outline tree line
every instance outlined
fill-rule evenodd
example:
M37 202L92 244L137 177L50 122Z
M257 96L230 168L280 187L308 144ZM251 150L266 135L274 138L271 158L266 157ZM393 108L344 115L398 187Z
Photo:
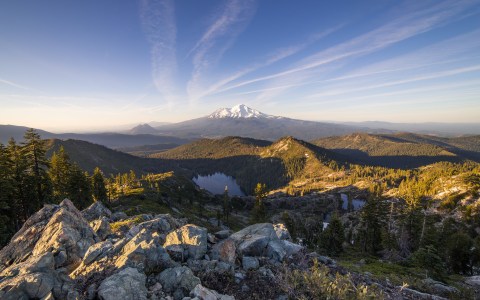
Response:
M107 192L104 177L100 169L96 168L91 176L72 161L62 147L52 155L51 159L46 158L46 143L34 129L30 129L25 132L23 143L17 143L12 137L6 145L0 144L0 246L5 244L10 238L23 224L29 217L48 203L58 203L68 197L80 210L86 207L94 201L107 199Z

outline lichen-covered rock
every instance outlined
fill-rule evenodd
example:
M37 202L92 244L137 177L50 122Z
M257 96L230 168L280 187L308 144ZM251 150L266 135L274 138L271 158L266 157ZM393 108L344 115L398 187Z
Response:
M195 259L200 259L206 254L207 250L207 229L192 224L188 224L183 226L178 229L171 232L167 235L165 240L164 247L168 249L169 246L174 245L181 245L187 250L188 254L188 258Z
M110 234L112 234L111 228L107 218L103 217L101 218L90 222L90 225L95 233L101 240L105 240Z
M297 244L291 242L287 240L282 240L283 246L286 252L286 255L287 257L298 253L304 249L305 248Z
M169 294L173 295L174 299L181 299L189 294L190 292L196 285L200 284L200 279L194 275L192 271L187 267L184 266L180 267L171 268L167 269L162 272L156 277L158 281L162 286L164 291Z
M82 211L82 214L85 219L90 222L94 220L100 219L104 217L108 219L110 219L112 215L112 213L109 209L104 206L102 202L98 201L96 201L87 208Z
M9 244L0 251L0 261L2 264L0 271L9 265L21 262L26 260L31 256L38 256L48 252L54 253L54 256L60 255L56 267L64 267L70 270L75 268L81 261L85 253L90 246L98 241L98 238L93 231L82 215L74 206L70 200L66 199L59 205L48 205L28 219L20 231L14 236Z
M231 239L226 239L214 245L210 253L211 258L215 260L218 260L229 263L234 264L236 259L236 247L235 242Z
M234 300L235 298L231 296L219 294L219 293L213 290L211 290L205 287L200 284L199 284L191 291L190 296L200 300Z
M104 280L100 285L98 289L98 298L104 300L140 300L147 299L147 290L145 286L146 278L145 274L141 273L136 268L126 268L117 273L112 275Z

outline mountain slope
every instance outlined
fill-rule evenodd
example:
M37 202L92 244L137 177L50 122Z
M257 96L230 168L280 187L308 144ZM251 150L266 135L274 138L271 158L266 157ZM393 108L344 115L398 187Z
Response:
M154 135L158 133L158 131L150 125L148 124L139 124L127 132L130 134L135 134L133 135L140 134L150 134Z
M296 180L301 180L326 173L331 173L330 162L343 158L339 155L303 141L298 140L292 137L284 137L273 143L266 141L237 137L228 137L216 140L204 139L150 156L173 161L178 164L178 167L190 170L195 173L204 174L211 174L218 172L234 177L242 188L248 193L252 193L255 186L258 182L266 183L270 189L280 188Z
M126 173L133 169L137 174L170 171L173 167L163 160L153 159L147 159L134 156L125 153L110 149L104 146L91 143L79 140L70 140L49 139L47 145L47 156L50 158L54 151L58 151L62 145L70 159L78 164L82 169L91 173L97 166L106 174Z
M105 146L113 149L129 147L135 147L147 145L163 145L163 149L172 148L179 145L191 142L191 140L169 136L146 134L131 134L109 133L87 133L83 134L77 133L65 133L57 134L42 130L36 129L37 131L43 139L60 139L65 140L70 139L81 140ZM28 127L8 125L0 125L0 143L5 144L7 143L11 136L18 142L23 141L23 136Z
M348 135L318 139L313 141L314 144L348 156L353 160L359 163L376 165L399 168L410 168L417 167L441 161L457 162L470 159L476 161L480 161L480 137L445 138L407 133L403 133L388 135L384 134L378 135L358 133Z
M164 135L170 135L187 138L203 137L212 138L216 138L228 136L237 136L274 141L284 136L292 136L299 139L306 140L328 136L345 134L363 130L367 131L369 129L338 124L299 120L267 115L244 105L240 105L232 108L222 108L205 117L168 125L157 127L158 131Z

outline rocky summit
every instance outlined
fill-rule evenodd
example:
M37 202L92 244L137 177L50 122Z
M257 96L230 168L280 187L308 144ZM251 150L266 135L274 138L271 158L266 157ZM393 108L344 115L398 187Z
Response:
M283 243L276 233L272 224L256 224L234 234L228 231L210 235L206 229L168 215L145 215L136 217L136 222L114 233L110 229L111 222L118 221L118 214L113 214L98 201L82 212L76 209L70 200L66 199L58 205L47 205L31 217L22 228L0 252L0 299L192 299L235 299L235 297L207 288L199 277L231 274L231 278L245 277L246 270L258 269L261 258L264 266L280 264L285 256L302 250L302 246L292 247ZM257 263L245 264L252 259ZM262 257L250 257L257 254Z
M396 287L386 282L377 282L362 274L348 274L331 259L314 253L307 253L305 248L292 242L287 228L282 224L259 223L249 226L235 233L227 229L210 234L206 228L190 224L184 219L177 219L167 214L155 215L142 215L130 217L122 213L113 213L100 202L96 202L82 212L75 207L70 200L66 199L58 205L47 205L30 217L21 229L0 252L0 299L101 299L105 300L134 299L202 299L206 300L255 299L283 299L296 298L288 289L295 286L295 279L305 280L306 285L330 278L341 284L334 276L343 276L355 286L362 288L362 293L388 299L443 299L440 294L449 295L456 292L451 287L435 282L429 284L437 285L438 295L425 294L405 287ZM315 277L307 277L303 271L313 267ZM368 294L368 288L375 289L375 294ZM342 298L340 293L333 298Z

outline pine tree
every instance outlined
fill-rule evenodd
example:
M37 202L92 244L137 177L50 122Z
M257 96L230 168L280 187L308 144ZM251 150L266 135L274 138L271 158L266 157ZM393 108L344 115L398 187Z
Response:
M95 168L95 169L91 179L92 183L92 189L93 199L96 201L103 201L107 200L107 190L105 186L105 180L103 174L99 168Z
M88 176L88 173L84 173L76 164L72 164L71 171L68 184L68 197L74 204L78 209L84 209L93 202L92 198L91 187L91 182Z
M370 189L370 194L364 206L361 211L361 227L359 231L359 242L363 251L375 254L382 248L382 233L387 222L387 216L388 208L387 204L382 196L383 192L380 185L375 184Z
M29 214L31 214L41 208L44 203L50 199L50 189L49 191L50 184L47 172L49 164L46 155L46 141L41 139L40 135L33 129L28 129L25 134L22 151L27 163L27 171L32 179L34 191L34 196Z
M68 197L68 193L69 183L70 178L72 169L72 164L68 155L65 151L63 146L61 146L58 152L54 152L51 158L49 171L48 172L50 179L52 183L53 191L53 195L54 199L58 202Z
M0 143L0 247L4 245L8 240L15 230L15 225L14 221L15 217L15 212L14 207L15 207L13 195L13 184L11 176L12 163L10 160L6 147Z
M330 221L328 226L322 233L320 237L320 247L326 250L329 255L337 255L343 251L343 243L345 240L345 236L344 229L343 225L341 221L338 217L336 213L335 213Z
M265 206L263 202L266 197L267 194L266 185L261 183L258 183L255 188L255 202L251 215L251 223L259 223L264 222L266 217L266 213Z
M12 137L9 141L7 148L7 154L11 163L10 174L13 185L13 199L15 199L13 210L15 214L15 228L17 231L30 215L33 210L30 199L34 197L33 193L33 186L31 186L32 182L29 178L27 171L28 165L24 155L21 148Z

